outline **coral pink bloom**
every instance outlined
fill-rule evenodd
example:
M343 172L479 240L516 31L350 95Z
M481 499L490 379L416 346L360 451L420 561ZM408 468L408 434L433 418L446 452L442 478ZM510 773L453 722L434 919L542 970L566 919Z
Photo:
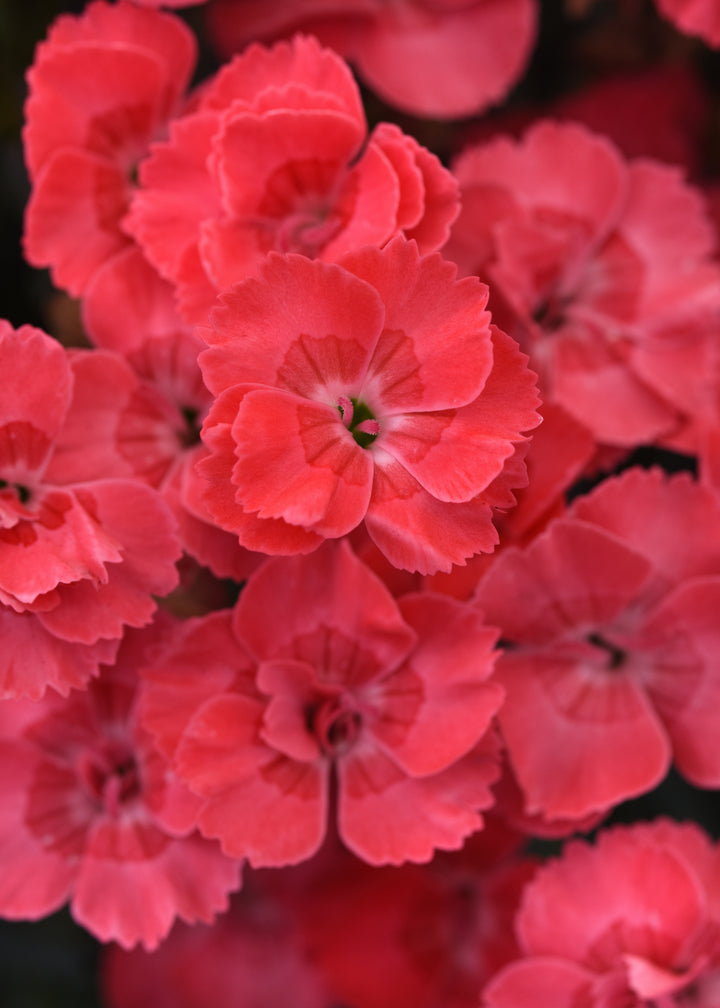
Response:
M720 9L714 0L656 0L657 5L662 14L676 26L680 31L702 38L707 44L716 48L720 48Z
M672 758L680 771L696 785L717 788L720 778L717 738L720 731L720 627L716 619L720 596L720 507L713 495L683 475L664 480L659 471L631 470L577 501L566 517L553 523L523 551L511 547L503 551L480 584L476 598L490 621L499 627L509 647L498 662L498 678L507 691L499 719L512 767L525 797L526 811L551 819L576 818L603 811L625 798L650 790L666 775Z
M55 283L76 295L82 294L97 267L131 242L119 227L132 191L132 174L151 141L164 133L168 119L176 112L194 65L195 46L192 34L176 16L138 8L132 3L110 4L96 0L78 17L64 14L54 23L45 42L40 45L28 77L29 94L25 109L24 148L33 188L25 217L25 254L33 266L50 266Z
M73 917L102 941L116 941L126 948L140 943L151 950L167 935L174 918L208 921L227 906L227 893L239 885L239 864L226 859L215 845L192 833L198 801L173 779L167 765L137 723L134 705L137 666L159 637L154 628L148 631L129 631L121 647L116 667L105 667L98 679L66 700L52 695L30 706L27 701L6 701L19 715L17 728L4 731L0 738L0 794L3 812L0 828L0 853L4 867L0 889L0 917L33 920L53 912L69 899Z
M197 824L206 836L219 837L227 854L246 857L254 866L275 866L302 861L317 851L328 829L330 774L336 773L338 830L345 845L372 864L429 860L435 848L455 848L483 823L477 811L486 806L495 769L494 746L485 735L502 693L488 678L492 670L494 634L474 609L430 593L406 596L398 603L344 543L326 545L310 557L269 559L249 579L233 613L219 613L185 624L172 650L146 669L142 719L191 791L206 799Z
M254 46L226 66L201 91L195 112L172 123L170 141L157 145L140 170L141 183L126 224L156 268L177 287L183 313L189 321L203 323L219 292L256 271L270 249L334 261L345 252L367 244L382 245L399 232L417 240L423 252L442 246L458 209L456 181L436 157L392 124L380 124L369 137L358 90L348 68L337 55L310 38L298 37L269 49Z
M705 998L716 978L720 955L718 907L718 850L697 826L662 821L612 829L600 834L595 848L578 840L566 846L560 858L542 868L526 888L515 924L524 956L504 969L485 987L482 1008L534 1008L539 1005L567 1008L581 1005L588 1008L709 1008L716 1000Z
M544 121L534 126L520 143L503 137L464 152L455 166L463 194L463 208L445 252L467 273L477 273L491 284L493 317L521 342L539 372L541 388L604 444L626 448L671 437L686 420L709 367L720 308L720 273L710 259L715 239L700 194L684 184L676 168L649 161L626 162L608 141L576 125Z
M351 61L364 81L388 103L414 115L447 119L476 114L503 97L523 72L535 39L537 10L535 0L349 0L286 0L268 5L261 0L215 0L209 11L210 26L218 46L225 53L238 50L254 38L270 39L297 29L309 30ZM432 67L428 66L428 53L432 53Z
M249 279L225 294L204 335L211 347L199 358L206 382L216 397L201 433L211 455L198 466L208 483L203 497L218 525L236 533L244 546L271 553L309 552L325 539L342 537L364 521L371 538L394 566L429 574L494 548L498 538L491 520L493 506L505 507L514 501L509 489L525 482L524 466L513 457L525 431L536 425L534 377L512 341L489 325L486 288L471 279L455 283L455 267L436 256L420 257L415 245L399 237L383 250L368 247L332 266L297 256L270 257L259 279Z
M0 408L0 634L3 644L0 660L0 695L40 697L48 684L65 695L71 687L81 686L97 671L98 661L109 662L126 625L139 626L149 622L156 607L152 596L166 594L178 582L174 565L179 551L170 514L159 496L148 487L126 479L76 478L55 459L54 447L63 437L64 425L72 408L74 378L64 348L42 332L27 325L16 332L6 322L0 323L0 372L5 380Z
M186 489L195 460L203 450L199 440L199 429L212 397L203 383L197 360L198 352L204 345L176 315L170 286L157 275L134 246L116 255L95 273L84 303L84 317L94 340L104 346L118 349L126 359L107 351L75 351L70 358L74 376L74 394L48 475L59 472L65 482L121 476L140 479L159 490L174 515L183 548L200 563L209 567L217 576L242 580L257 564L259 558L240 547L236 537L218 527L198 503L190 501Z

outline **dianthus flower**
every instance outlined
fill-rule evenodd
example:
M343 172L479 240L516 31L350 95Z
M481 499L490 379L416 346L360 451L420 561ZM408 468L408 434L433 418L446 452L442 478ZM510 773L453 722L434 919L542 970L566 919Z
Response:
M700 194L683 182L678 169L648 160L625 161L610 142L575 124L541 121L518 142L502 137L463 152L455 167L463 195L463 208L445 252L466 273L476 273L491 284L491 306L495 320L517 339L539 372L541 390L589 429L599 443L625 448L679 436L710 364L720 315L720 273L710 257L716 240Z
M159 278L135 246L116 255L95 273L83 305L85 318L95 341L120 353L99 349L73 352L70 358L74 379L74 395L56 446L49 477L57 470L65 482L112 477L139 479L158 489L177 521L180 540L185 552L219 576L243 580L260 559L239 546L236 537L218 527L204 510L188 501L186 490L196 457L202 450L198 432L211 398L200 373L196 357L205 344L176 316L170 286Z
M410 594L397 601L344 543L329 543L308 557L269 559L249 578L235 609L184 623L173 647L144 670L143 720L179 776L204 802L197 823L204 836L219 838L227 855L246 857L253 866L276 866L304 861L318 850L327 830L332 772L337 780L337 830L345 845L371 864L429 860L435 848L455 848L483 823L478 811L489 803L489 784L495 775L495 747L487 731L503 695L491 680L495 634L474 608L431 593Z
M298 29L311 31L355 65L361 78L388 103L417 116L448 119L476 114L503 97L524 71L536 34L537 6L534 0L357 0L278 0L271 4L261 0L214 0L207 14L217 46L225 53L237 51L253 39L268 40ZM432 69L428 67L428 53L432 53Z
M37 49L34 63L28 73L28 94L23 135L26 162L33 189L26 209L24 244L26 257L34 266L50 266L54 282L76 296L81 295L98 267L132 242L119 226L128 206L137 162L146 154L150 141L164 135L168 119L177 112L195 62L195 37L177 16L141 9L129 1L111 4L96 0L80 16L64 15L55 21L45 41Z
M485 987L482 1008L535 1008L539 1005L566 1008L708 1008L716 1003L720 967L719 858L718 848L696 825L661 821L611 829L600 834L594 847L578 840L567 845L561 856L541 869L526 888L515 925L524 957L506 967Z
M399 232L417 240L423 252L435 250L445 242L458 209L457 183L436 157L393 124L380 123L369 137L359 92L347 65L332 51L321 48L314 38L298 37L269 49L256 45L234 59L200 90L193 113L173 121L168 142L156 145L140 167L140 185L125 224L156 268L176 286L183 313L190 322L204 323L218 292L257 270L269 251L292 252L331 261L364 244L382 245Z
M53 912L69 900L73 918L102 941L116 941L126 949L140 943L151 950L167 935L175 918L209 921L227 906L227 894L239 885L239 864L224 857L216 845L192 832L198 803L177 781L138 723L135 708L137 667L159 640L156 626L140 631L127 631L115 666L104 666L98 679L64 699L51 694L38 702L5 701L8 720L0 736L0 797L3 812L0 827L0 854L4 868L0 885L0 917L33 920Z
M197 467L207 484L203 494L207 508L221 527L236 533L244 546L272 554L309 552L325 539L342 537L363 522L375 543L394 566L429 574L494 548L497 541L491 510L514 502L510 489L525 482L524 467L515 454L525 431L537 425L535 382L514 342L490 325L486 288L472 278L456 283L454 266L437 255L421 257L415 244L398 237L383 250L367 247L334 266L296 256L271 256L258 278L248 279L225 294L204 335L210 347L199 357L205 380L215 397L201 434L211 454Z
M3 643L0 659L0 695L40 697L48 684L64 695L97 672L98 662L110 662L126 625L141 626L149 622L156 607L153 596L167 594L178 582L174 564L180 555L172 518L161 498L149 487L133 480L103 478L78 480L55 459L54 450L72 406L74 377L66 350L41 331L27 325L15 331L5 322L0 323L0 369L4 382L0 408L0 633Z
M720 762L717 739L720 728L720 629L716 618L720 599L720 504L714 495L684 474L665 479L660 472L631 469L577 500L566 516L551 523L523 552L512 546L503 551L480 583L476 598L490 622L499 627L507 647L498 662L497 675L507 694L498 718L512 767L525 797L526 812L553 819L576 818L607 810L621 800L653 789L668 772L672 760L683 775L702 788L720 786Z

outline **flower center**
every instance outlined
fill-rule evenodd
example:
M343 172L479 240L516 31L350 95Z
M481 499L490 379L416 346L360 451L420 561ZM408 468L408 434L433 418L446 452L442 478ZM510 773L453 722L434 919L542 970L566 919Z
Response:
M77 768L79 778L89 796L111 815L117 815L123 805L127 804L140 795L140 779L136 760L129 746L119 741L106 740L95 748L85 751L78 761Z
M14 492L17 498L22 505L26 505L29 501L31 496L31 491L26 486L19 484L10 482L0 478L0 491L8 489Z
M353 436L354 440L363 448L367 448L372 444L380 430L380 426L367 405L357 399L341 395L338 399L337 404L343 423Z
M343 706L342 701L336 698L325 701L311 711L310 720L311 729L323 751L329 756L333 757L344 754L352 748L359 734L362 722L360 714L356 711Z
M621 667L625 660L626 656L625 652L598 634L589 634L587 639L589 643L600 649L604 650L608 656L608 668L612 670Z

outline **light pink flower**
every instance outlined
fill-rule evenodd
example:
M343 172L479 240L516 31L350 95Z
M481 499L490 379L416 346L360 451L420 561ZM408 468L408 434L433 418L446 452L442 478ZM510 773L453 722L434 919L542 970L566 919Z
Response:
M476 273L490 284L493 316L520 344L538 370L542 392L590 430L599 443L624 448L657 441L682 445L683 430L712 361L720 309L720 273L712 259L715 237L700 194L684 183L678 169L648 160L626 162L610 142L575 124L540 121L518 142L503 137L464 151L455 166L463 194L463 209L444 253L458 262L461 273Z
M179 550L170 513L155 491L139 482L123 479L76 479L58 463L53 454L72 406L74 378L65 350L47 335L29 325L15 331L5 322L0 323L0 371L5 378L0 409L0 635L4 641L0 658L0 695L40 697L48 684L64 694L97 673L98 662L110 662L126 625L141 626L149 622L156 608L153 595L164 595L176 585Z
M539 1004L562 1008L640 1008L651 1005L667 1008L706 1008L714 1002L720 956L720 934L718 912L718 849L698 826L663 821L616 828L601 833L594 847L578 840L566 846L561 856L541 869L526 888L515 924L524 957L504 968L485 989L482 1001L483 1008L534 1008Z
M437 256L420 257L416 246L399 237L383 250L368 247L344 258L340 267L298 257L270 257L259 278L246 281L225 294L204 335L210 346L200 360L206 383L216 397L201 433L210 454L198 467L206 483L204 503L220 526L237 534L242 545L269 553L307 553L327 538L340 538L364 521L371 538L394 566L429 573L463 562L474 553L492 551L497 541L491 511L514 503L510 489L525 483L524 465L514 457L526 431L536 425L534 379L512 341L489 325L486 288L471 279L456 283L454 266Z
M577 500L566 516L550 524L523 552L513 547L504 550L482 580L476 596L488 619L499 628L508 648L498 661L498 677L507 693L498 717L512 767L525 798L525 811L552 819L577 818L606 810L623 799L653 789L668 772L671 762L696 785L716 788L720 783L717 737L720 730L720 633L716 616L720 598L720 506L711 493L684 475L665 479L660 472L632 469Z
M494 775L494 748L487 731L502 694L488 679L492 670L494 633L473 608L430 593L404 596L398 603L344 543L326 545L310 557L270 559L249 578L233 613L218 613L184 624L173 649L145 670L143 720L183 781L205 800L197 823L204 835L220 838L224 850L257 866L275 866L303 861L317 851L326 833L331 799L331 774L336 774L338 831L345 845L371 864L429 860L435 848L455 848L483 823L478 811L488 805L488 786Z
M52 26L46 40L40 44L28 76L29 96L25 107L24 150L33 190L25 214L24 253L33 266L50 266L54 282L77 296L82 294L97 268L132 242L119 226L128 206L135 168L152 140L164 134L168 119L177 111L195 61L195 39L181 20L173 15L142 9L126 1L115 4L94 0L80 16L61 15Z
M65 700L53 695L37 702L5 701L16 725L0 734L0 853L4 867L0 888L0 917L33 920L53 912L69 900L72 917L102 941L116 941L126 949L140 943L152 950L167 934L175 918L209 921L227 905L227 893L239 885L239 864L224 857L214 844L192 833L199 802L176 781L135 718L135 694L138 665L158 642L157 629L127 633L115 667L105 667L97 680Z
M311 38L298 37L269 49L254 45L232 61L201 89L194 112L173 122L168 142L156 145L140 169L140 184L125 224L156 268L176 287L184 315L190 321L204 323L218 292L257 270L270 250L294 252L331 261L365 244L382 245L399 233L416 239L423 252L442 246L458 210L457 183L436 157L393 124L381 123L369 136L359 93L349 70L340 57Z

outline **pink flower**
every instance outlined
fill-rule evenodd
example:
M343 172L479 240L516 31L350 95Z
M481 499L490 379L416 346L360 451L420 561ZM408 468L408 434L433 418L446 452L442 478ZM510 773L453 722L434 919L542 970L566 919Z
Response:
M0 735L0 794L3 812L0 827L0 854L5 869L0 884L0 916L33 920L51 913L69 900L73 917L102 941L115 941L127 948L139 943L151 950L166 936L175 918L209 921L227 905L227 893L239 885L239 864L223 857L215 845L191 833L198 802L178 784L138 723L134 712L138 665L159 640L156 628L125 636L116 667L104 667L101 677L66 700L51 695L35 703L6 701L17 725Z
M684 183L677 169L645 159L626 163L611 143L577 125L541 121L519 143L503 137L464 152L455 166L463 194L463 208L445 252L466 272L478 274L490 284L493 315L529 354L545 394L590 430L599 443L625 448L674 438L676 447L711 362L720 308L720 272L711 258L715 240L700 194Z
M257 270L269 251L294 252L331 261L364 244L382 245L399 232L416 239L424 252L442 246L458 209L456 181L436 157L393 124L381 123L369 137L358 90L348 68L337 55L310 38L299 37L269 49L253 46L225 67L200 91L196 111L173 122L169 142L158 144L140 169L141 184L125 224L159 272L176 286L183 313L189 321L204 323L218 292Z
M5 380L0 412L0 635L4 641L0 661L0 694L5 697L21 696L40 697L48 684L64 695L97 673L98 662L110 662L126 625L141 626L149 622L156 608L152 595L164 595L177 584L175 565L179 552L171 516L157 494L147 486L126 479L74 479L53 455L72 405L74 378L64 348L40 331L27 325L16 332L5 322L0 323L0 370Z
M696 825L662 821L612 829L600 834L595 848L578 840L566 846L561 856L540 870L527 887L515 923L524 957L506 967L485 987L482 1008L534 1008L539 1004L562 1008L636 1008L653 1005L675 1008L704 1008L716 1002L703 996L716 988L720 953L720 920L718 916L718 849Z
M79 17L64 15L57 19L38 51L28 75L29 94L25 109L24 149L33 188L25 217L25 254L33 266L50 266L54 282L77 296L82 294L97 268L131 242L119 226L129 204L134 169L150 143L164 132L169 117L176 112L196 60L194 38L182 21L172 15L141 9L126 1L111 5L95 0Z
M715 0L655 0L661 13L681 31L702 38L707 44L716 48L720 47L720 10Z
M491 520L493 506L508 507L514 500L509 489L525 482L524 466L513 458L526 430L537 423L534 377L510 339L490 326L484 287L471 279L455 283L453 266L437 256L420 257L415 244L398 237L383 250L368 247L344 258L340 267L298 257L270 257L258 279L249 279L226 294L203 335L211 347L200 356L206 383L216 397L201 433L210 453L198 468L208 483L203 495L208 509L220 526L237 534L242 545L269 553L307 553L325 539L342 537L364 521L372 540L395 566L426 573L448 568L479 551L490 552L498 539Z
M512 767L525 797L525 812L551 819L577 818L604 811L625 798L653 789L667 773L672 759L687 779L702 787L720 786L720 761L718 757L720 632L716 618L720 595L720 506L712 494L682 474L665 480L659 471L632 470L599 486L523 550L506 548L480 582L476 598L489 620L499 627L508 648L498 661L498 678L507 692L498 717Z
M157 276L136 247L117 254L97 271L89 287L84 309L95 339L106 346L116 347L125 357L105 350L74 351L70 358L74 379L74 396L55 448L47 478L58 474L64 483L118 477L138 479L158 489L175 517L183 550L220 576L243 580L260 559L238 545L237 538L217 527L199 502L190 501L187 489L196 457L204 450L199 442L199 428L211 399L196 361L203 342L178 318L173 306L169 286Z
M502 694L488 678L492 670L494 633L473 608L429 593L405 596L398 603L344 543L328 544L310 557L270 559L250 577L234 610L184 624L173 649L145 670L143 720L183 781L205 801L197 823L203 835L220 838L226 854L245 857L255 866L276 866L306 860L321 846L330 813L330 774L336 774L338 830L344 844L371 864L428 860L435 848L457 848L468 834L482 826L478 811L488 804L488 786L494 775L494 748L486 733Z
M351 61L364 81L389 103L417 116L449 119L476 114L502 98L521 75L527 63L536 34L537 7L533 0L351 0L287 0L270 4L257 0L215 0L207 15L217 46L225 53L237 51L253 39L269 40L294 30L309 30ZM432 53L432 67L427 66L428 53Z

